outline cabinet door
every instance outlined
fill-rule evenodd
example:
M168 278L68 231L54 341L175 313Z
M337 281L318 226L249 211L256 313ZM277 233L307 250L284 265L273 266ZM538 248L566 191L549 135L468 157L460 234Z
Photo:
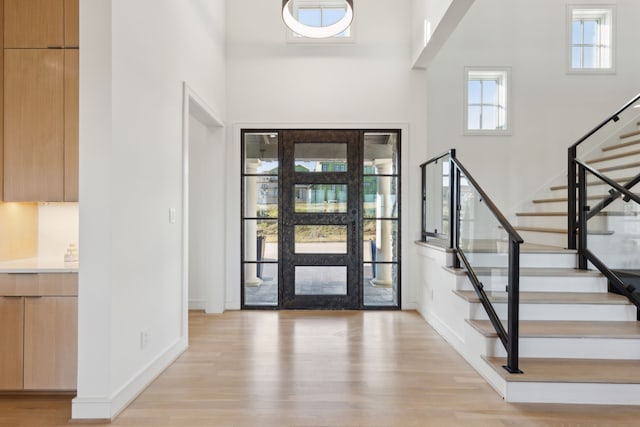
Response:
M0 390L17 390L23 388L23 319L24 305L22 297L4 297L0 296L0 341L1 345L0 358Z
M4 116L3 109L3 104L4 103L0 102L0 201L4 200L3 197L3 190L4 186L3 179L4 171L3 173L4 165L3 167L4 162L3 158L4 156L4 147L3 138L4 134L3 127L3 122L2 117ZM0 35L4 35L4 8L2 3L0 1ZM3 49L0 53L0 82L4 81L4 56ZM4 98L4 86L3 83L0 87L0 100Z
M64 150L63 136L64 122L64 104L63 99L64 87L64 50L26 49L22 50L5 50L4 109L4 201L63 201Z
M72 390L76 388L77 368L77 297L52 297L30 298L26 297L25 301L24 332L24 390Z
M79 47L79 0L64 0L64 31L65 47L69 48L72 47Z
M78 201L78 170L79 162L78 141L79 121L78 123L79 109L79 51L74 49L72 50L65 50L65 64L64 73L65 77L64 86L64 201L71 202Z
M5 23L4 48L35 48L64 47L64 0L4 0Z

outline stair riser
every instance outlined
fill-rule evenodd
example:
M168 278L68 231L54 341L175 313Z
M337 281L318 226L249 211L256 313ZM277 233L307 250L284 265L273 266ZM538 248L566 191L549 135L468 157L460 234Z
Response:
M565 292L588 293L607 293L607 280L602 277L550 277L528 276L521 276L519 282L520 292ZM479 276L479 279L484 286L485 291L497 291L504 292L507 284L506 278L502 276L493 280L486 276ZM459 290L473 290L470 280L468 278L459 281Z
M549 216L518 216L517 225L523 227L551 228L556 229L567 229L568 223L567 217ZM588 230L593 231L598 231L600 232L613 230L610 227L611 219L605 216L596 216L589 220L589 224Z
M627 212L627 215L612 216L600 216L589 220L587 228L588 231L603 229L616 234L615 239L619 241L620 235L626 235L630 238L634 238L640 240L640 216L635 216L633 212ZM618 207L617 204L614 209ZM590 238L594 238L591 235Z
M565 248L567 247L567 238L566 234L562 233L547 233L527 231L518 231L521 236L525 242L530 243L541 244L555 246ZM568 267L574 268L576 265L574 257L574 263ZM563 228L566 229L566 226Z
M543 403L566 404L587 404L610 405L640 405L640 384L575 383L529 382L509 382L506 386L504 397L507 402L520 403Z
M576 268L576 257L575 253L520 253L520 267L543 268ZM472 266L486 267L508 266L508 255L504 253L497 254L493 253L475 253L466 255ZM566 246L566 236L564 245L558 247Z
M520 320L556 320L560 321L564 320L573 321L632 321L636 320L636 311L635 306L627 305L552 304L520 304L520 308L519 312ZM488 320L488 316L480 303L471 303L470 312L470 318L484 320ZM507 312L507 303L496 303L492 305L499 317L504 320L508 319Z
M568 208L567 207L567 200L563 201L551 202L537 203L533 203L532 212L566 212ZM566 197L566 192L563 194L556 194L555 193L549 196L554 198L559 197Z
M517 216L517 226L528 227L550 228L567 229L567 216Z
M640 358L640 339L593 338L584 337L572 338L530 338L521 336L519 340L519 357L545 358L608 359L615 359L636 360ZM506 357L506 352L497 337L487 338L487 356Z

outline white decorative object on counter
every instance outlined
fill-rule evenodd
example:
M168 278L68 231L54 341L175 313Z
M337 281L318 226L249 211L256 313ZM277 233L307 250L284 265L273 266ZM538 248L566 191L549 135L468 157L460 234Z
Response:
M64 256L64 261L67 262L78 262L78 250L76 245L74 244L69 244L69 245Z

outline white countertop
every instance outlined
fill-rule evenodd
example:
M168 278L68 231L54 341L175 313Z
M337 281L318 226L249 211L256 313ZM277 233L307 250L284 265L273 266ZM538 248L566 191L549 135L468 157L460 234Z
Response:
M29 258L7 261L0 261L0 273L77 273L79 266L78 262L64 262L64 258L62 256L58 257Z

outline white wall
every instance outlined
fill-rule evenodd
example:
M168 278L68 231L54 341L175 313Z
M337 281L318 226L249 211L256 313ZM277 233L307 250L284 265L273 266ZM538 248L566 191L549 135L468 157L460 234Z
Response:
M403 124L409 130L402 135L402 149L410 161L402 166L405 173L403 188L408 191L402 207L409 218L405 223L405 247L419 235L419 221L413 212L419 212L411 202L418 201L418 163L426 154L425 137L424 72L410 70L410 18L411 0L391 0L359 1L355 6L355 42L350 44L328 45L287 44L285 28L280 15L280 3L261 0L235 0L227 3L228 13L228 123L234 126L229 138L228 159L230 183L227 202L227 254L239 254L227 263L227 308L238 308L240 304L240 242L237 238L240 228L240 146L239 133L242 126L333 127L355 128L365 125L398 127ZM405 275L403 293L405 305L413 301L409 276ZM411 261L404 257L405 266L411 265Z
M411 26L412 32L412 63L415 68L428 68L434 58L450 36L475 0L412 0Z
M38 207L38 257L55 257L63 260L67 247L71 244L78 245L78 234L79 214L78 203L41 203Z
M436 155L450 148L457 148L458 156L505 214L512 215L520 203L528 200L535 191L548 181L566 171L566 148L640 91L640 68L638 20L640 13L640 2L633 0L606 2L586 0L577 3L584 4L617 3L617 71L615 75L568 75L565 69L565 17L567 2L554 0L525 1L476 0L453 34L428 69L428 138L430 155ZM513 133L509 136L463 136L463 70L465 66L512 66L512 116Z
M225 4L224 0L81 0L80 128L80 243L82 258L80 275L78 395L73 404L73 418L112 418L187 346L182 327L187 315L183 309L182 220L183 174L182 165L183 81L187 82L222 119L225 113ZM169 222L169 208L177 209L177 223ZM148 344L141 349L140 332L147 332ZM224 167L222 159L211 167Z

